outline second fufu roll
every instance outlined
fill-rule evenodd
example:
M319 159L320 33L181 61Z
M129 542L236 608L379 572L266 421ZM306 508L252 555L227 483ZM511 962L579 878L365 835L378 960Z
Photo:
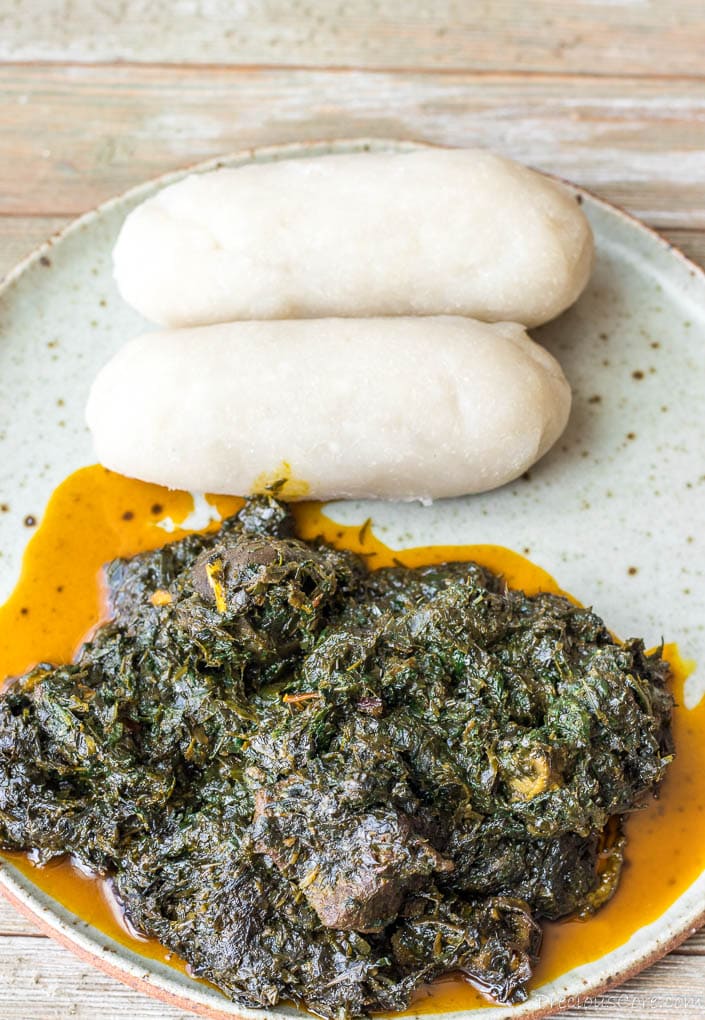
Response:
M519 476L549 449L564 429L570 408L570 388L556 360L514 323L487 324L461 317L395 318L244 322L146 334L126 344L100 372L92 389L86 414L99 460L106 466L128 475L175 488L243 495L273 490L286 499L380 498L410 500L457 496L494 488Z

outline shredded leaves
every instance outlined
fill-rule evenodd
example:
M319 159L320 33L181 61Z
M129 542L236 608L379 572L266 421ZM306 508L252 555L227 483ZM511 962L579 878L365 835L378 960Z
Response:
M366 558L297 540L286 507L265 496L250 502L216 534L199 535L106 567L113 616L68 665L43 664L14 682L0 700L0 847L34 851L40 863L65 854L110 879L134 928L158 939L234 1000L258 1007L291 999L326 1017L342 1018L405 1008L415 987L449 971L460 971L503 1003L522 1001L540 949L541 919L593 912L614 893L626 843L619 820L656 791L672 756L667 663L636 640L617 643L597 615L555 595L525 596L474 563L369 571Z

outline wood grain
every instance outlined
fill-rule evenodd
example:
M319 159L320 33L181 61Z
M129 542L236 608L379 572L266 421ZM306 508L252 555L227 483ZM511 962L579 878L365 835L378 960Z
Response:
M682 229L663 229L661 232L674 246L682 251L686 256L705 269L705 231Z
M22 915L0 894L0 938L11 935L22 935L35 936L39 938L44 937L33 924Z
M83 0L45 0L39 5L23 0L6 0L0 11L0 55L4 60L141 61L239 65L263 64L376 68L444 68L632 74L704 75L705 27L702 0L594 0L587 2L544 0L518 3L511 0L406 0L402 4L379 0L184 0L172 5L146 0L87 3Z
M577 181L660 227L705 228L705 82L538 77L482 76L463 74L409 74L135 67L4 66L0 72L0 214L69 215L79 213L135 183L204 158L253 145L319 138L365 136L413 138L455 145L483 145Z
M74 957L51 940L18 936L0 939L0 1013L3 1020L114 1020L118 1017L128 1017L132 1020L188 1020L196 1015L163 1004L137 993Z

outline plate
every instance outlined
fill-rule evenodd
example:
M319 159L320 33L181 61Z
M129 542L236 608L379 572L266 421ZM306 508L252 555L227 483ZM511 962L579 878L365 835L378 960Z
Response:
M620 635L640 634L653 646L664 636L678 643L683 656L703 664L687 681L686 703L696 705L705 687L705 541L700 524L705 497L705 449L701 435L705 389L705 274L654 232L589 193L573 188L595 230L597 257L592 280L577 306L533 334L558 357L575 392L569 428L554 449L526 477L489 494L431 504L331 503L325 512L340 523L361 523L371 516L376 534L394 548L441 543L494 543L522 551L603 616ZM161 187L182 177L187 170L144 184L90 212L36 251L9 275L0 291L0 603L16 584L23 550L55 486L74 470L94 461L82 413L90 383L99 368L126 339L146 328L145 322L122 302L111 279L111 249L126 212ZM297 1009L249 1010L164 965L140 957L66 911L5 862L0 867L0 889L53 936L102 969L149 994L211 1017L297 1017ZM472 1010L472 1019L541 1016L627 977L665 953L704 919L705 873L656 922L641 929L622 947L539 988L523 1006ZM409 151L414 143L373 139L264 148L201 164L194 170L369 149Z

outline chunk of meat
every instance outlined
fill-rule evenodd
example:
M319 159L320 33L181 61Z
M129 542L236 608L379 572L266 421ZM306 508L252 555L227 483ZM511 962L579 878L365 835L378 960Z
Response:
M269 857L284 876L297 884L325 927L369 933L379 932L396 918L407 892L419 890L432 873L450 871L454 867L424 837L415 832L408 816L391 808L373 807L359 812L341 811L339 798L310 788L309 783L287 780L271 788L258 790L255 800L254 833L256 851Z

